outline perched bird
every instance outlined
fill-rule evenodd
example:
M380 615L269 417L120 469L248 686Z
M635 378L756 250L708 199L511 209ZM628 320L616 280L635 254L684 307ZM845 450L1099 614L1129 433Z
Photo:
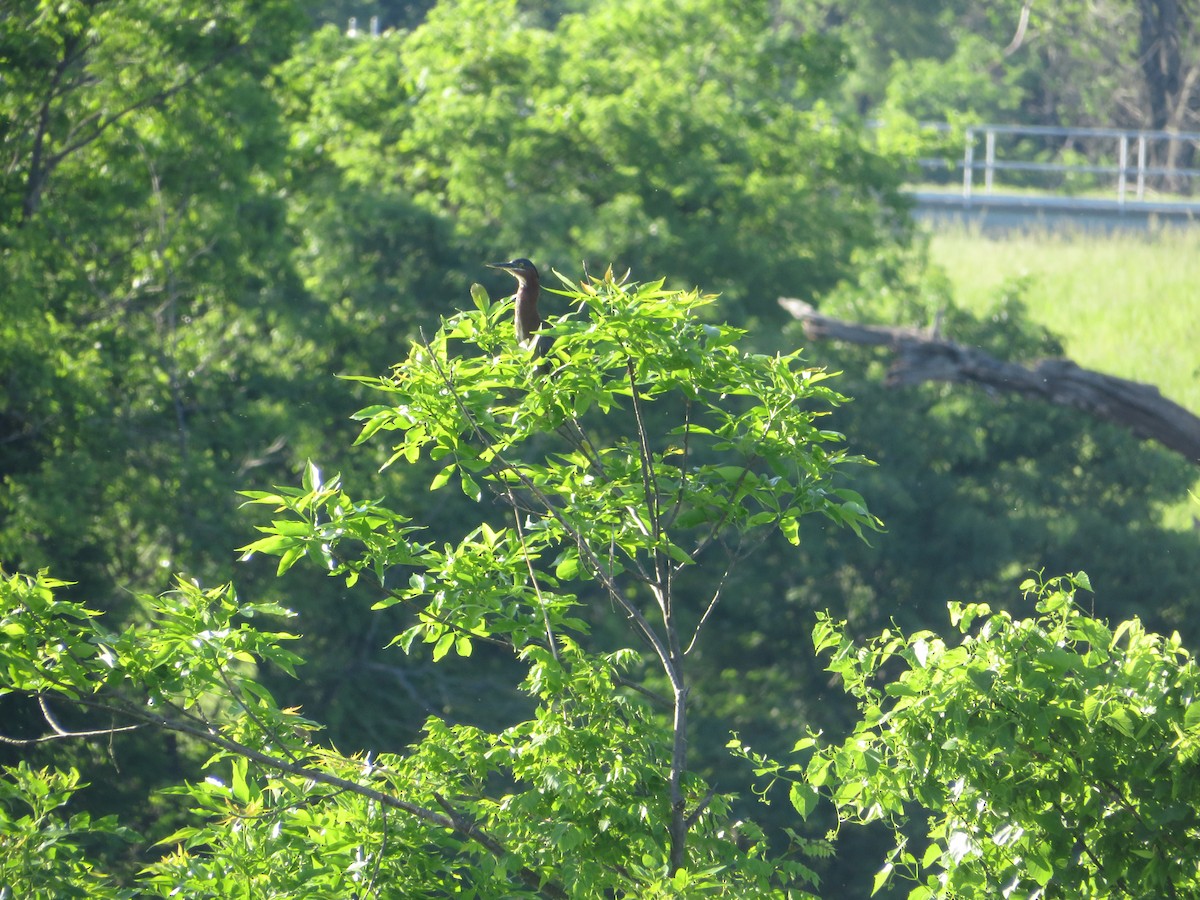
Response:
M525 348L533 347L535 358L544 355L546 348L544 342L537 341L536 332L542 328L543 321L538 310L538 302L540 291L538 271L530 260L523 258L518 258L511 261L487 264L489 268L503 269L515 277L519 285L515 294L515 332L518 343Z

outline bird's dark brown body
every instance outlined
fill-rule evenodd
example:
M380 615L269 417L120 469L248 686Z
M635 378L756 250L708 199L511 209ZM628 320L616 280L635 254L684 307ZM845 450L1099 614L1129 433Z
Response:
M540 290L539 274L530 259L518 258L511 261L488 264L492 268L503 269L517 278L518 286L515 296L515 332L518 343L524 347L529 347L534 340L537 331L541 329L543 322L538 309ZM538 346L536 355L542 355L544 347Z

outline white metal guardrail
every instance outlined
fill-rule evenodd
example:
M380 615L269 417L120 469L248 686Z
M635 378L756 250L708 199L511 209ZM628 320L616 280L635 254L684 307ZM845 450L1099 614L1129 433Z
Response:
M966 201L979 192L978 180L982 178L982 193L991 195L1002 182L1005 189L1039 189L1062 195L1076 195L1082 191L1113 190L1117 202L1174 199L1189 200L1200 186L1200 169L1193 166L1200 157L1200 132L1146 131L1116 129L985 124L963 127L962 156L958 159L943 157L919 159L922 170L933 176L953 170L961 173L961 195ZM953 134L952 125L930 122L922 127Z

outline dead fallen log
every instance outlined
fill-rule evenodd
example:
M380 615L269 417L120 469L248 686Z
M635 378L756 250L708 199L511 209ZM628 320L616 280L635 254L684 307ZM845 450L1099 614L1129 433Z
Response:
M1200 465L1200 418L1163 396L1156 387L1085 369L1066 359L1044 359L1030 367L997 359L979 349L948 341L920 329L865 325L825 316L803 300L780 298L780 306L800 321L809 340L834 340L857 344L886 346L896 355L885 382L890 386L907 386L929 381L940 381L975 384L988 389L1008 391L1083 410L1100 419L1121 425L1178 453Z

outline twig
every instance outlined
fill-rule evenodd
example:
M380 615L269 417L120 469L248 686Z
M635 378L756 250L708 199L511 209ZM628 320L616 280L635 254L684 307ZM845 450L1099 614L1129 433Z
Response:
M684 651L685 656L689 654L695 645L701 630L718 602L725 582L728 577L730 570L726 569L712 597L695 629L692 637L687 647Z
M115 733L137 730L145 726L139 724L124 726L112 726L107 728L82 731L72 731L63 727L50 712L44 695L38 695L38 703L45 720L51 728L53 733L34 738L24 739L15 738L0 734L0 743L16 746L30 746L55 740L106 736L110 736Z
M520 522L520 516L513 499L511 487L506 484L506 489L513 507L514 522L520 544L531 582L535 592L546 632L548 645L552 655L556 662L560 661L556 643L536 572L533 567L531 556L527 546L523 529Z

